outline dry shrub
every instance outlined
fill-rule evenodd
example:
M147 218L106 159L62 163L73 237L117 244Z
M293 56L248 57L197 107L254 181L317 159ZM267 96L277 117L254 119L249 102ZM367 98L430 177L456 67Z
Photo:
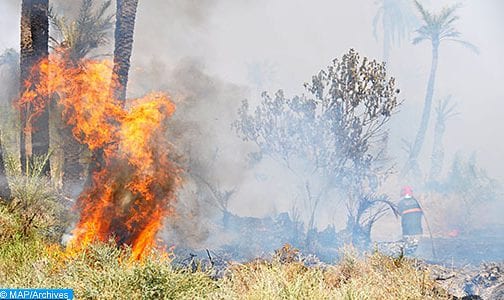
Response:
M430 277L428 271L415 269L415 262L404 258L392 258L377 254L360 257L350 250L346 251L340 263L333 265L323 265L319 267L307 267L300 261L282 262L281 255L272 260L257 260L244 264L236 264L230 267L226 277L213 281L208 274L200 271L192 272L186 269L176 270L171 267L171 259L162 252L154 251L141 261L131 260L131 248L117 248L114 243L95 243L76 253L70 255L58 245L49 245L42 239L21 239L10 239L0 245L0 279L3 287L36 287L73 288L78 299L334 299L449 299L448 295L442 291Z
M377 253L359 258L351 248L346 248L341 262L335 266L313 267L308 268L298 261L285 263L275 260L270 262L264 261L257 261L233 266L229 276L219 282L219 288L208 297L214 299L374 299L450 299L448 295L442 291L430 277L426 270L417 270L414 266L414 262L404 258L391 258Z

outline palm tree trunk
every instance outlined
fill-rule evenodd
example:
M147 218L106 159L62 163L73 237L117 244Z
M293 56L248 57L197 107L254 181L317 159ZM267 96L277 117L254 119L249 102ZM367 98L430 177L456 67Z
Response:
M33 65L32 60L33 51L30 24L30 0L22 0L20 32L21 32L20 39L20 93L23 93L24 89L24 82L28 79L29 75L30 66ZM25 128L27 127L26 120L28 112L28 105L24 105L20 107L20 158L21 170L23 174L26 172L26 135Z
M432 42L432 59L430 73L426 93L420 126L417 133L414 144L409 155L408 162L403 170L403 174L407 174L412 171L418 168L418 163L417 161L423 145L425 138L429 122L432 107L433 93L434 95L435 80L438 62L438 50L439 42Z
M134 29L138 0L117 0L116 13L115 41L114 58L113 79L114 79L111 87L114 98L125 101L126 97L126 91L128 79L128 75L130 66L130 59L132 51ZM86 187L92 183L92 175L100 170L104 165L104 154L102 148L92 152L92 161L88 167L88 173L86 181Z
M439 116L436 120L434 135L434 140L432 153L431 160L431 167L429 177L431 181L437 180L440 173L441 173L443 164L444 157L443 140L444 133L446 128L445 123L443 116Z
M389 60L389 56L391 44L390 37L390 30L384 17L383 20L383 28L384 32L383 41L383 62L385 62L387 67L388 67Z
M62 124L63 128L60 129L60 135L62 144L63 156L63 165L62 186L64 194L69 197L76 198L82 189L83 181L82 177L84 169L80 162L80 158L82 151L82 144L74 137L70 125Z
M10 201L11 197L11 192L8 184L8 180L6 176L6 174L3 155L3 150L1 136L1 130L0 133L0 199L1 199L5 201Z
M113 72L117 79L117 82L113 88L114 90L114 95L116 99L125 100L126 96L126 90L130 65L130 59L132 51L133 41L134 29L138 0L117 0L116 24L115 31L114 67Z
M22 5L21 28L21 50L20 67L21 73L20 80L21 82L20 89L26 88L23 83L27 80L30 75L31 68L42 59L48 57L48 29L49 25L48 18L48 0L23 0ZM21 110L21 124L20 149L22 170L25 171L27 155L48 156L49 148L49 108L48 104L32 124L27 124L27 117L30 113L30 105L25 105ZM48 160L43 170L43 174L50 175L50 168ZM27 145L27 135L31 134L31 151L29 151L30 145ZM28 125L33 129L31 133L25 131Z
M64 195L70 198L75 199L79 195L83 188L84 182L83 177L84 167L80 162L81 155L84 147L75 137L72 131L72 126L67 124L65 119L62 116L61 108L58 108L56 99L53 99L52 104L53 106L51 112L57 112L59 118L55 122L57 127L61 145L61 149L63 153L62 178L62 190ZM67 62L69 69L74 69L78 68L78 62L71 60Z

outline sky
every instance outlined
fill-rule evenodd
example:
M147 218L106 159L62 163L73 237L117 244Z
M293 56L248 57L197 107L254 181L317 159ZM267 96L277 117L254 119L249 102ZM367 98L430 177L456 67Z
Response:
M378 60L382 58L382 46L381 29L378 29L378 38L373 37L373 20L378 8L376 0L312 0L139 0L128 97L135 97L145 92L146 88L177 90L177 76L184 76L185 80L191 80L190 66L194 66L207 77L202 78L226 92L212 94L222 104L229 104L229 111L214 111L211 118L217 120L220 114L226 117L218 124L225 127L243 98L258 102L260 91L266 90L272 93L282 88L288 96L304 93L303 83L309 81L312 76L352 48L364 56ZM480 51L478 55L457 44L443 43L440 48L434 103L450 94L457 105L458 115L448 121L445 138L446 165L457 151L467 155L475 152L481 167L492 177L504 182L504 145L501 120L504 107L504 90L501 85L504 78L504 2L500 0L464 0L458 12L460 19L453 24L462 34L462 38L476 45ZM401 89L400 98L404 100L399 112L390 122L390 153L400 162L404 162L405 154L401 149L403 140L413 140L419 125L431 59L431 49L428 41L415 46L410 42L414 36L413 31L409 38L391 49L388 73L397 79L397 87ZM0 27L5 29L0 38L0 49L11 48L19 49L19 32L20 0L0 0ZM433 122L431 122L420 158L426 170L432 148ZM80 2L76 0L49 1L60 9L74 13ZM457 2L449 0L422 0L427 9L437 10ZM242 176L229 171L237 161L230 150L225 170L235 178ZM253 192L251 187L242 193ZM242 180L248 180L244 174Z
M133 61L142 64L152 59L162 59L168 66L177 64L180 60L190 57L202 62L206 72L227 82L249 88L248 98L255 99L263 88L272 93L282 88L288 96L303 93L303 84L335 58L339 57L352 47L362 55L378 59L382 58L382 44L379 28L377 40L373 37L372 23L378 7L373 0L340 1L336 0L324 0L308 1L294 0L216 1L140 1L137 19L137 26ZM458 44L445 43L440 48L438 72L434 102L451 94L457 105L458 116L448 121L446 135L446 150L449 157L458 151L469 154L475 151L479 161L491 176L504 180L503 142L500 136L504 91L499 87L504 75L504 2L497 0L466 0L458 11L460 18L455 24L464 39L476 45L480 51L479 56ZM396 77L404 103L397 118L391 122L391 145L399 159L406 155L399 150L403 139L412 140L418 128L431 61L431 49L428 41L414 46L410 41L414 36L413 32L408 40L391 50L389 74ZM258 87L250 73L255 65L268 80ZM455 1L426 1L426 8L437 10ZM423 160L428 159L432 146L432 140L428 139L422 153ZM432 122L427 136L432 136L433 126Z

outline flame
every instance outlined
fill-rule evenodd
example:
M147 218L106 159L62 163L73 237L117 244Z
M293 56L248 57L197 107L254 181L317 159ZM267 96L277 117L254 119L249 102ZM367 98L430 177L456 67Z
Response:
M26 90L19 101L20 105L30 105L32 112L28 119L28 125L46 107L51 99L62 107L62 119L72 127L72 133L78 141L88 146L90 150L102 149L104 154L104 167L94 174L92 182L79 197L76 205L80 212L80 219L73 233L74 237L68 247L68 251L79 251L96 240L105 242L114 237L118 245L131 245L134 259L139 259L150 249L156 245L156 235L160 229L164 218L173 213L173 203L175 199L175 191L180 182L180 170L170 157L170 145L166 135L166 121L173 114L175 107L166 94L160 93L151 93L143 97L132 101L129 109L125 109L122 102L112 97L111 88L116 79L112 77L112 63L108 61L85 60L77 64L71 64L62 55L51 54L49 58L41 61L32 71L33 77L24 84ZM36 130L28 127L27 130Z

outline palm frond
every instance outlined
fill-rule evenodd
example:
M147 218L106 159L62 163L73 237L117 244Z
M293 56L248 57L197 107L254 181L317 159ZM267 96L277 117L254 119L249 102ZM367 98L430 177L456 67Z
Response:
M450 25L459 19L461 18L458 16L452 16L451 18L444 22L444 26L446 27Z
M427 36L423 35L415 37L412 41L413 44L415 45L427 39L430 39Z
M458 43L472 51L477 54L479 54L479 50L478 47L471 43L463 40L450 38L447 38L446 41L450 41Z
M458 104L457 103L452 101L452 95L448 95L447 97L441 100L439 100L437 105L435 109L437 119L443 123L450 118L451 118L459 114L456 110Z
M422 17L423 21L427 24L431 24L433 19L433 18L432 14L425 9L421 3L417 0L415 0L415 4Z
M417 25L417 19L411 8L410 1L408 0L384 0L376 2L381 4L380 5L376 14L373 20L373 34L377 40L377 30L379 26L379 22L381 19L384 33L383 34L388 36L392 44L399 44L404 39L408 38L410 33Z
M453 14L461 7L461 4L455 4L451 6L443 8L437 15L428 11L422 6L418 0L414 0L418 10L422 16L424 23L424 25L417 29L417 36L412 40L413 44L417 44L426 39L439 42L444 40L456 42L473 51L479 54L478 48L474 45L466 41L459 39L462 34L453 27L453 23L459 19L459 16Z
M69 21L63 17L57 15L51 7L50 14L51 23L59 35L51 37L53 48L58 47L68 49L71 59L76 61L81 59L88 55L93 50L109 42L109 38L113 27L113 15L107 15L107 12L111 5L111 0L104 1L97 10L93 10L94 4L94 0L82 0L81 6L78 17L73 21Z
M373 35L376 41L377 39L378 41L377 32L378 26L378 22L383 15L383 7L381 6L378 10L376 14L373 19Z
M461 33L452 28L448 28L448 29L442 31L439 35L439 39L441 40L449 38L456 38L460 37Z
M455 12L455 11L461 7L461 3L457 3L453 5L448 7L443 8L438 16L439 23L448 25L459 18L458 16L452 16ZM447 20L451 20L452 21L447 21Z

